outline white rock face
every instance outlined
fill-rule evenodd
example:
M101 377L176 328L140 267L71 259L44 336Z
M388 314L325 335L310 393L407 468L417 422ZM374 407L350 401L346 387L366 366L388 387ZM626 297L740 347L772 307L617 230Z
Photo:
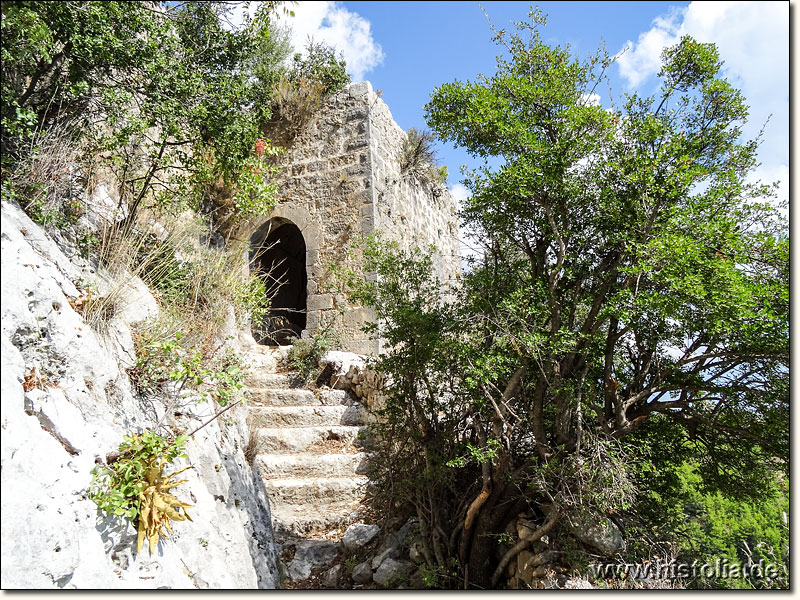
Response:
M123 281L125 302L100 337L69 304L87 282L99 290L110 286L87 266L79 268L17 206L2 202L2 382L1 395L2 461L0 567L3 589L56 588L235 588L277 588L278 568L267 495L260 477L247 463L242 452L249 435L244 409L234 408L190 438L186 448L192 468L180 476L188 481L173 490L179 498L195 506L189 510L194 522L177 522L169 539L159 543L152 557L146 548L136 554L136 530L129 522L102 514L86 495L95 461L116 450L124 434L153 427L164 412L164 399L154 398L144 402L134 395L125 369L135 360L129 324L155 314L157 304L140 280ZM173 424L190 432L214 413L211 405L199 405ZM40 381L34 386L22 384L32 371ZM189 463L178 461L176 469Z
M85 212L79 220L80 224L92 231L97 232L105 225L118 222L127 216L127 211L124 203L121 205L115 192L109 184L101 182L96 187L93 193L86 196L86 205Z

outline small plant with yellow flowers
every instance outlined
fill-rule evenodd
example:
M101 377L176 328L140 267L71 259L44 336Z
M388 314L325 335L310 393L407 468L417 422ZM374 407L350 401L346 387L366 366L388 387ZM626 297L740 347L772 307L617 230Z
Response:
M183 502L171 494L169 490L188 480L172 481L172 478L191 467L191 465L174 472L170 475L164 476L164 464L163 459L158 464L147 470L146 477L147 486L140 494L140 503L138 529L137 552L140 552L145 538L148 539L150 553L152 554L160 536L167 537L164 527L172 533L170 520L177 521L192 520L185 508L193 506ZM183 515L179 512L183 507Z
M189 436L179 436L170 440L150 430L140 434L125 435L117 452L107 456L107 464L100 464L92 470L93 479L88 494L101 510L113 515L125 517L138 526L137 552L141 551L144 540L148 540L151 554L160 536L167 537L165 529L172 533L170 521L192 520L186 511L190 505L179 500L169 491L187 480L173 481L174 476L192 467L191 465L165 476L164 470L175 458L186 457L182 447Z

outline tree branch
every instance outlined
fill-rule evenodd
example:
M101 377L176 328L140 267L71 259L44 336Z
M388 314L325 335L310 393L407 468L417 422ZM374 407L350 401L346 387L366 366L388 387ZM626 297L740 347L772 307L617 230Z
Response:
M523 538L508 551L503 557L492 575L492 587L496 585L510 561L531 544L547 534L556 524L559 516L559 512L554 506L544 524L530 534Z

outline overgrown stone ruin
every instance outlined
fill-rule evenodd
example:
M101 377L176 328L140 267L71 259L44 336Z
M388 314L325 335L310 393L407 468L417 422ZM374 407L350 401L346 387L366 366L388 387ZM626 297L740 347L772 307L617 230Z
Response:
M361 453L345 444L348 435L363 429L363 408L381 400L373 372L345 368L339 389L315 392L287 389L252 398L252 405L236 407L195 435L180 466L195 464L187 473L194 522L178 528L153 556L135 554L136 526L100 512L85 493L93 467L128 433L156 421L161 407L140 400L125 371L136 362L133 329L159 312L157 301L136 275L127 275L117 311L109 317L106 336L96 333L83 318L77 303L87 285L102 299L118 281L109 279L69 247L68 255L14 203L3 202L3 489L27 491L3 496L4 526L4 542L3 584L11 587L144 588L273 588L281 586L281 569L302 579L307 568L329 568L304 557L320 548L343 559L339 541L293 539L296 556L281 566L281 544L272 526L297 526L296 514L286 511L303 500L323 508L315 523L321 534L364 517L344 504L359 505L366 479L360 468ZM359 83L327 99L314 121L296 133L281 160L278 206L250 230L252 267L268 273L273 309L269 323L252 324L254 338L263 346L254 348L230 318L220 335L243 352L256 380L284 381L276 366L256 364L253 355L287 350L262 347L312 335L332 324L344 350L366 355L381 351L380 339L368 339L361 327L375 315L369 307L354 306L332 290L331 263L361 271L362 258L348 254L348 244L360 235L378 231L404 248L435 246L434 265L443 284L459 278L458 237L455 204L446 187L400 169L405 134L368 82ZM187 431L208 420L215 408L205 405L177 412L176 423ZM342 447L319 447L311 459L305 461L303 432L319 430ZM329 475L290 489L280 481L320 473L303 470L309 463L324 471L337 464L336 488ZM270 460L253 469L246 452L253 441L260 439ZM276 444L288 439L298 447L280 456L269 448L271 422L279 429ZM369 574L379 586L388 568L376 563ZM338 564L341 581L349 577Z
M363 263L357 253L349 252L358 236L379 232L384 240L397 242L403 249L435 247L433 259L436 275L445 283L456 281L460 275L458 228L455 202L446 186L401 169L401 159L407 134L395 123L388 107L368 82L358 83L326 99L315 118L284 142L288 148L279 161L279 203L269 216L258 222L251 236L251 267L262 271L272 294L272 312L265 322L252 324L254 337L260 344L288 344L293 337L307 337L331 324L346 351L367 354L381 352L380 339L369 339L361 328L375 316L371 308L351 305L343 295L337 293L329 266L334 264L359 271Z

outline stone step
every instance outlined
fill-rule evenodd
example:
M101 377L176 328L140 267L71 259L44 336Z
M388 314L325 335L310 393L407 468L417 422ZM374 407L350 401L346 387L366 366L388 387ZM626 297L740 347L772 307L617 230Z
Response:
M361 404L355 403L349 406L342 405L338 406L250 406L248 419L250 428L268 428L282 427L291 428L312 427L328 425L359 425L367 423L368 413Z
M279 373L269 372L259 369L251 369L245 377L245 385L252 388L292 388L295 381L295 374L290 372L286 373Z
M257 345L249 346L245 351L243 359L245 364L249 367L250 372L278 372L283 371L286 367L286 358L290 349L290 346L273 347Z
M305 453L293 454L261 454L257 456L256 462L263 478L331 477L349 477L365 474L367 454L363 452L356 453L326 454Z
M367 477L357 476L359 477L303 477L270 479L264 478L264 483L271 502L276 506L290 504L312 506L319 508L323 505L338 502L359 502L364 496L368 481Z
M310 447L324 445L333 442L339 442L344 445L360 446L367 440L368 426L357 426L335 425L298 428L264 427L256 429L261 449L263 453L293 452L307 451ZM250 423L251 431L256 428Z
M251 387L248 392L248 402L253 406L319 406L323 405L330 406L350 404L354 402L349 392L342 390L319 390L315 392L305 389L297 389L255 388Z
M306 504L296 505L287 504L271 507L274 528L277 539L298 536L309 536L317 533L330 531L363 520L364 506L358 502L336 502L324 505L324 510L318 510L314 507Z

